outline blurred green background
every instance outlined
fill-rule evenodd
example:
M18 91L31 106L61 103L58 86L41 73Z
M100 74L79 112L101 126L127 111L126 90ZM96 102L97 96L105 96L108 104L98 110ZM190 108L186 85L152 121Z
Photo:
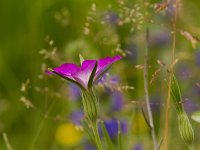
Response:
M104 19L103 15L111 11L120 13L120 8L118 1L112 0L20 0L16 1L10 0L1 0L0 3L0 100L0 134L6 133L13 148L17 150L26 150L33 146L37 150L59 149L56 145L54 138L56 128L60 122L55 119L44 119L47 112L51 114L50 116L58 116L65 117L73 109L81 106L81 102L77 105L70 102L66 102L67 97L67 84L57 78L50 78L45 76L43 72L46 67L54 67L66 61L72 61L78 63L80 52L86 59L94 59L100 57L122 53L116 50L120 43L121 49L133 49L133 55L125 57L124 61L113 67L111 72L119 75L123 84L127 84L135 87L135 91L130 91L125 93L127 100L139 99L143 99L142 84L143 82L141 77L142 71L135 69L135 65L143 63L143 54L142 49L144 45L144 38L144 24L141 25L142 29L139 31L130 32L130 24L122 26L106 25L101 21ZM191 43L179 34L177 45L177 57L180 58L180 64L186 64L191 72L192 77L181 83L181 86L186 96L192 96L196 103L197 109L199 109L199 95L187 92L196 82L200 81L199 76L199 71L198 60L196 60L197 54L200 51L198 41L196 48L192 48ZM198 36L200 33L200 9L200 2L197 0L190 1L186 0L181 1L181 11L178 22L178 28L191 32ZM170 57L165 57L170 54L171 43L170 39L165 45L154 44L150 53L150 60L151 64L156 65L156 60L159 59L169 63ZM164 31L169 33L170 38L170 17L161 14L157 14L151 10L153 19L157 23L150 25L151 34ZM164 102L166 95L162 96L157 86L163 85L161 76L150 89L155 97L158 96ZM90 28L93 36L86 36L83 32L87 32L85 28L88 16L94 16L95 19L91 21ZM27 109L19 99L23 96L30 100L33 104L34 108ZM30 81L29 87L25 92L20 91L22 84L28 80ZM136 4L143 5L142 1L136 1L127 1L126 5L130 7ZM3 150L7 148L1 135L0 142L0 149ZM96 5L97 14L92 14L92 9L91 7L94 2ZM151 68L150 75L157 69ZM198 129L199 123L193 125ZM174 132L178 134L176 125ZM159 118L163 115L158 115L154 118ZM160 1L152 1L149 3L155 3ZM157 119L158 128L160 119ZM199 140L197 135L196 146ZM180 139L180 145L184 146ZM56 49L55 55L52 53ZM174 135L173 131L170 135ZM147 141L148 145L151 141ZM148 131L145 136L148 136Z

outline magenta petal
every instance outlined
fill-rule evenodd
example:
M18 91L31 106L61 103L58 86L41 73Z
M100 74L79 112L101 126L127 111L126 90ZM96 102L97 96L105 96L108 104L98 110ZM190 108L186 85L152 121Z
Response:
M87 89L88 88L88 84L93 71L95 67L95 65L97 61L95 60L86 60L84 61L83 62L81 68L81 70L79 71L73 76L76 81L80 83L83 87Z
M53 69L54 71L55 72L60 75L71 79L74 80L73 75L77 73L79 70L80 72L80 68L74 64L70 63L67 63L63 64L60 66Z
M53 69L49 69L45 72L48 74L56 74L76 84L81 88L88 89L90 89L93 83L94 82L100 78L109 68L113 63L121 59L122 57L118 55L117 56L111 57L107 57L102 59L96 60L87 60L83 61L81 68L76 65L71 63L67 63L63 64L60 66Z
M98 60L98 64L96 73L95 78L95 80L99 79L107 70L107 68L108 70L110 66L115 62L121 59L123 57L119 55L117 55L113 57L106 57Z

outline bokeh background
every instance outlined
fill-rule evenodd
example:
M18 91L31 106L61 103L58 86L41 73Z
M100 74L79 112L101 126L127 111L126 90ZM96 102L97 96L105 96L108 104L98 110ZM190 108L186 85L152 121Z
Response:
M167 66L171 60L172 36L171 18L174 12L172 1L166 10L157 12L152 5L161 1L152 0L148 3L138 0L37 0L21 0L17 1L7 0L0 0L0 7L0 126L0 150L7 150L5 136L6 134L12 148L16 150L22 150L33 149L37 150L88 149L93 149L93 144L85 134L81 131L74 128L81 128L80 122L82 106L78 89L73 85L54 76L48 76L43 72L49 67L54 67L66 62L73 62L79 64L79 53L86 59L97 59L103 57L119 54L124 57L121 61L114 64L109 73L96 86L101 105L102 113L102 118L108 122L108 126L110 125L115 127L117 119L125 123L124 135L128 142L128 148L137 150L147 149L151 149L152 145L148 127L145 122L141 111L142 101L144 100L143 79L142 75L143 59L145 44L145 30L147 23L150 28L150 48L149 57L150 71L149 75L150 87L150 96L158 140L162 139L164 124L164 113L165 103L167 92L166 79L168 75L166 71L166 67L158 64L158 59ZM200 99L200 79L199 75L200 61L199 37L200 33L200 9L200 2L197 0L181 0L179 8L177 41L176 54L178 61L175 67L175 72L179 81L186 110L189 115L200 108L199 97ZM170 120L169 145L170 149L186 149L184 144L181 140L178 132L177 117L171 114ZM200 148L199 139L199 135L195 133L195 147ZM192 121L196 133L198 133L200 124ZM148 19L145 21L145 6L149 11ZM171 107L171 113L175 113L173 107Z

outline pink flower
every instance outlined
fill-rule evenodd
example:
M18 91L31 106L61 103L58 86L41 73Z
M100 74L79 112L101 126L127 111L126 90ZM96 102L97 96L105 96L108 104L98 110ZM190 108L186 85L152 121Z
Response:
M65 63L60 66L53 69L48 69L47 74L55 74L60 76L78 85L80 88L85 89L90 89L94 82L95 82L110 68L113 63L121 59L122 57L119 55L117 55L113 57L107 57L97 60L84 60L81 65L81 67L77 66L76 64L70 63Z

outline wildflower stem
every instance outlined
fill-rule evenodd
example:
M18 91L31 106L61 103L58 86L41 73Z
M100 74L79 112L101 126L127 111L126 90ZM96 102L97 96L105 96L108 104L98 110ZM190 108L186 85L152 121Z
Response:
M92 128L94 135L96 144L98 148L98 150L103 150L103 148L101 142L101 141L98 130L98 122L96 121L94 122L92 122Z
M157 138L156 140L155 130L154 126L152 113L149 100L149 93L148 76L148 59L149 43L149 28L147 23L146 28L146 46L144 56L144 71L143 75L144 81L144 91L146 104L148 117L149 121L151 135L153 142L154 150L157 150L158 149ZM147 12L147 9L146 10Z
M172 28L173 28L172 30L173 36L171 56L172 57L171 61L169 77L169 84L168 82L169 87L167 95L166 106L165 116L165 120L164 137L164 150L167 150L168 143L168 139L169 125L169 113L170 107L171 91L171 87L173 71L173 65L175 57L176 40L176 31L177 15L177 5L178 1L176 0L175 1L175 6L174 13L175 13L173 18L172 21Z
M154 125L153 120L152 112L150 106L149 98L148 77L148 58L149 42L149 29L147 25L146 30L146 45L144 57L144 75L143 73L144 79L144 85L145 99L146 103L147 111L149 122L151 134L152 140L153 140L154 150L157 150L158 148L157 140L156 138Z

